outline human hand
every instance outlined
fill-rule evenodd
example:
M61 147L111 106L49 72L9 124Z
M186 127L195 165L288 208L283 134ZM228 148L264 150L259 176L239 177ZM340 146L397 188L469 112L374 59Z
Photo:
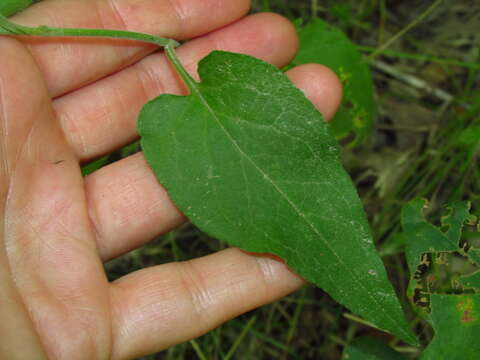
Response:
M167 264L137 271L111 283L107 282L102 263L135 248L182 223L184 218L171 202L140 154L121 160L82 179L79 164L112 151L136 138L136 119L142 104L162 93L183 93L183 85L161 53L152 53L155 47L121 40L24 38L18 39L0 37L0 190L2 222L0 266L0 359L129 359L157 351L200 335L231 318L296 290L304 282L273 258L230 249L188 262ZM216 0L70 1L43 1L18 15L14 21L27 25L46 24L59 27L101 27L127 29L178 39L196 38L177 50L186 67L194 74L197 61L214 49L247 53L280 66L286 65L294 55L298 41L293 27L281 17L271 14L245 15L250 4L247 0L224 1ZM340 85L332 72L318 65L306 65L288 71L292 81L301 88L327 118L332 116L340 100Z

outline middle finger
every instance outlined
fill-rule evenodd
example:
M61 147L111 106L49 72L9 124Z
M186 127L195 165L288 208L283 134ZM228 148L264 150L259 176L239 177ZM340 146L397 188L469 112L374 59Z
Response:
M136 31L179 40L187 39L201 35L237 20L249 10L250 0L222 1L218 0L83 0L63 0L59 1L41 1L11 19L21 24L31 26L46 25L57 27L103 28ZM99 79L136 61L157 48L152 45L115 39L95 40L74 38L57 40L27 37L21 40L28 45L45 78L51 96L56 97Z
M134 140L137 136L136 125L137 116L143 104L162 93L172 93L179 94L183 92L182 84L175 72L168 64L163 54L159 53L148 57L133 66L56 100L54 106L63 128L66 137L79 159L84 161L107 153ZM294 55L297 47L297 39L295 29L286 19L277 15L264 13L250 16L222 29L183 45L178 51L183 63L189 72L195 74L198 60L214 49L219 49L246 53L261 58L278 66L282 66L288 63Z

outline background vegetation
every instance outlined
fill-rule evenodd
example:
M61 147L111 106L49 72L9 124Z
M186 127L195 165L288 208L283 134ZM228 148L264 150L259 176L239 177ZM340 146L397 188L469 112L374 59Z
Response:
M252 11L275 11L293 20L302 19L305 24L318 16L345 31L364 54L373 71L377 98L378 112L374 128L367 141L355 147L344 145L344 162L359 190L370 220L378 248L399 294L405 294L409 276L403 255L403 240L399 232L400 209L411 198L424 197L430 200L429 219L439 224L439 213L443 206L453 200L471 200L473 213L480 214L480 87L480 2L476 0L402 0L256 0ZM318 288L307 286L301 290L279 301L239 317L200 338L143 359L315 359L336 360L341 358L343 348L359 335L368 335L382 340L414 360L418 355L417 350L367 326L359 319L337 304ZM226 245L201 233L187 224L173 232L157 239L146 246L107 264L108 276L113 279L140 268L171 261L191 259L223 249ZM402 295L412 323L424 344L431 340L433 332L411 309L406 298ZM478 234L472 230L464 233L464 242L478 245ZM136 144L110 157L109 162L138 150Z

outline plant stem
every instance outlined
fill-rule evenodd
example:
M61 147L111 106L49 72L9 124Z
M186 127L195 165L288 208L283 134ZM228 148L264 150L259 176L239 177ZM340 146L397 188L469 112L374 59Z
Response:
M118 38L139 41L154 44L161 47L165 47L169 46L173 48L179 45L179 43L172 39L157 37L152 35L135 32L121 30L99 29L75 28L58 28L45 26L33 27L22 26L9 21L6 17L0 14L0 35L20 35L37 36L60 37L90 37L113 38Z
M192 92L196 91L197 83L189 74L183 66L180 60L177 56L174 50L173 46L169 45L165 46L165 52L168 58L171 62L182 79L190 90Z

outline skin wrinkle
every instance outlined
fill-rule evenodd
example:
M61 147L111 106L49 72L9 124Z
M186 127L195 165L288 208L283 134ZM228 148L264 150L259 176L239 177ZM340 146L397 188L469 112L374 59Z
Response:
M106 251L102 245L103 244L107 244L108 242L104 240L105 236L102 232L101 220L99 218L98 213L98 208L99 202L102 202L106 195L102 194L100 199L94 198L93 199L88 195L92 193L88 189L90 186L90 177L98 175L94 173L85 178L84 187L87 199L86 200L88 209L88 213L89 221L92 224L97 246L97 247L102 255Z
M121 11L119 9L117 5L117 1L115 0L106 0L107 7L110 9L110 13L112 14L112 18L116 19L121 29L127 30L129 29ZM101 2L97 2L96 4L97 12L101 22L102 25L105 29L105 23L103 19L104 17L101 16L99 9ZM110 19L109 15L107 18Z
M40 136L45 133L39 127L43 125L50 127L55 120L46 107L50 104L46 98L41 100L43 102L35 101L32 105L32 109L37 109L36 113L29 114L29 112L17 120L23 121L20 123L16 123L16 127L20 127L17 132L16 130L14 135L18 135L22 141L19 141L20 149L13 154L17 156L18 160L14 163L18 165L18 172L15 168L15 172L12 175L12 183L18 184L18 188L9 199L16 202L18 200L23 198L26 202L27 206L24 210L28 211L28 205L31 204L35 215L44 208L40 206L41 204L42 198L38 198L38 201L34 201L32 197L30 202L25 197L29 195L28 193L35 190L35 186L33 188L23 181L15 181L16 177L20 177L20 174L31 174L35 169L45 171L49 169L53 170L53 175L57 172L64 172L63 165L53 165L49 162L56 159L56 155L63 155L64 150L61 146L61 154L55 151L56 148L54 143L52 151L41 151L40 146L41 144L35 140L36 136ZM65 227L61 224L56 224L56 219L60 220L63 218L59 214L63 215L66 211L70 213L70 207L69 202L74 201L61 196L57 199L52 199L51 202L47 208L53 210L52 213L48 212L45 214L46 218L41 216L42 221L38 224L34 222L34 226L22 225L21 223L21 219L35 219L35 217L30 218L28 214L24 216L18 216L17 210L22 211L22 209L13 209L14 204L11 205L13 211L8 212L13 219L22 226L26 226L30 230L26 232L16 231L21 229L15 229L10 233L20 235L10 238L11 243L15 241L18 250L16 257L24 259L22 255L26 247L21 245L18 240L20 240L19 236L29 242L35 238L34 245L53 248L55 244L54 244L48 240L43 242L40 235L34 233L43 232L45 226L54 232L55 227L58 225ZM56 248L55 246L55 250L60 253L55 256L50 257L45 253L49 253L48 248L38 252L29 244L25 254L39 256L43 253L45 257L52 260L57 259L64 262L67 261L63 255L62 257L63 251ZM46 180L49 184L51 182L51 178L48 174L40 174L40 177L33 176L37 180L31 184L35 185L39 180L40 190L42 190ZM59 294L51 289L49 291L45 291L46 294L50 293L51 295L46 297L45 309L47 309L54 305L51 300L57 295L61 295L61 290ZM58 321L55 325L58 331L60 326L67 325L61 320L68 313L57 308L59 316L57 319ZM92 333L88 328L87 331L81 331L88 336L88 340L84 339L87 343L86 347L92 348L92 345L97 346L91 342L97 339L92 337ZM28 299L29 307L32 308L37 309L36 305L32 302L33 300L29 298L24 293L19 292L20 297L23 299L23 303L27 303ZM79 324L85 322L85 314L79 314L76 316L72 317L72 322ZM76 242L75 237L71 236L68 236L68 240L64 241L62 238L58 239L60 243L65 244L69 242ZM43 313L41 309L30 313L30 319L37 317ZM53 129L54 135L58 135L59 144L63 144L62 134ZM48 326L48 324L41 324L37 321L32 321L38 333L39 326ZM53 191L56 193L55 186L46 188L47 192L43 195L49 197L49 192ZM21 268L17 260L15 263L16 274L20 275ZM58 283L54 286L60 285L60 290L64 285L66 291L68 291L68 285L64 284ZM22 282L27 281L28 283L28 278L24 272ZM12 252L7 255L9 255L10 265L15 259L10 256ZM93 326L97 322L92 318L89 323ZM51 346L51 341L46 338L42 339ZM67 268L71 273L71 271L79 273L76 269ZM29 165L35 161L39 161L38 165L33 163L33 168ZM60 207L57 206L56 200L60 201ZM62 352L69 349L66 348L58 351ZM23 187L28 192L23 194ZM87 276L84 281L88 281ZM73 321L74 317L78 321ZM33 275L38 273L32 272ZM85 295L80 298L84 299ZM25 119L26 116L31 117ZM78 241L79 245L82 241ZM33 264L37 261L33 260ZM67 293L67 297L71 295ZM28 134L25 136L25 131ZM13 280L15 277L11 276ZM47 118L43 116L49 116ZM15 253L16 249L13 250Z
M48 60L51 64L52 60L50 59L56 59L57 61L54 68L63 68L63 59L71 58L69 55L71 52L73 57L73 47L66 41L60 41L55 43L55 49L54 47L55 54ZM40 7L41 10L37 16L39 18L41 18L43 23L53 27L61 27L62 22L57 20L57 17L55 11L49 11L42 7ZM28 42L26 46L30 54L33 54L32 50L37 44L36 40L32 43ZM46 67L42 58L35 57L35 62L42 68ZM28 24L31 26L37 26L40 24ZM16 16L11 19L16 23ZM58 97L63 94L57 94ZM42 38L40 41L44 41ZM22 24L21 20L19 23Z
M140 169L144 170L139 176L134 179L133 178L132 184L136 184L139 189L139 193L143 193L143 188L141 185L146 181L144 180L148 180L152 178L151 170L148 168L143 168L136 163L133 165L138 169ZM149 212L153 213L157 211L157 210L161 204L161 200L157 200L157 202L152 202L151 206L148 208ZM139 198L141 197L136 197Z
M131 181L125 182L114 187L110 186L104 187L112 192L113 197L114 195L119 193L123 194L122 208L115 209L111 207L110 212L116 214L117 222L124 227L130 223L131 214L136 214L136 208L138 203L136 199L142 198L141 196L137 196L137 194L142 193L142 188L137 187L137 184L142 182L142 177L136 178ZM92 198L89 206L93 211L89 212L95 231L97 238L97 244L107 243L105 240L109 234L104 234L100 232L99 224L103 221L97 218L98 208L103 199ZM101 248L100 253L105 255L106 249ZM120 187L122 191L118 191Z
M90 175L85 178L83 186L86 196L87 212L88 217L88 221L92 230L93 235L95 239L95 245L100 255L106 251L102 245L107 242L99 240L102 239L102 235L100 232L100 227L97 221L98 218L96 202L92 203L92 202L89 196L87 180Z
M131 31L130 27L125 19L125 15L121 12L116 0L106 0L103 2L95 2L95 10L100 23L100 27L106 29L116 29L127 30ZM123 61L123 65L119 65L120 68L131 65L142 58L138 54L134 54L138 51L134 50L133 55L133 59L131 56ZM118 48L112 48L118 55L120 58L123 51L125 50L120 47ZM108 15L101 15L104 13L100 7L104 3L108 9ZM145 55L156 50L155 46L149 45L151 48L151 50L146 50L141 52ZM120 44L125 41L117 39L113 40ZM138 43L132 42L133 45L138 45ZM115 19L112 24L112 19ZM146 44L142 44L145 46Z
M186 23L185 18L185 13L182 6L178 3L184 0L166 0L170 8L175 19L175 24L176 24L175 28L176 32L178 38L183 38L185 33L185 28L182 24Z
M127 108L128 101L128 97L124 96L118 87L113 87L114 96L120 101L113 101L119 104L122 108L121 113L128 113L132 109ZM130 118L123 118L121 122L116 121L114 117L113 113L108 110L108 106L106 106L107 110L111 115L113 124L111 126L119 126L125 128L130 128L131 124ZM123 145L127 145L131 143L139 138L137 131L132 131L131 135L124 138ZM142 78L139 73L135 75L135 81L139 82L142 90L141 90L145 96L147 95L146 88ZM160 94L159 92L157 95L145 98L150 100L150 99ZM152 81L156 84L160 82L156 81L154 77ZM161 83L157 88L161 89ZM107 104L111 104L111 102L107 102ZM137 113L142 109L140 108ZM108 147L108 144L105 146Z
M95 97L97 100L97 104L102 104L96 108L100 111L96 115L94 123L100 122L107 125L108 128L114 128L117 126L122 126L121 124L117 124L115 120L116 120L114 116L110 110L109 112L109 100L106 98L110 95L105 93L100 85L99 87L95 88ZM100 141L104 141L104 142L108 143L115 140L109 138L115 135L114 131L106 134L107 135L104 139L100 139ZM98 144L90 144L102 148L104 147L102 142ZM90 146L90 152L91 148L94 146Z
M124 30L128 30L126 24L124 20L120 15L116 8L111 6L112 2L109 0L104 1L94 1L94 10L97 18L100 25L99 28L107 29L110 28L119 28ZM116 58L120 56L121 50L115 47L110 48L117 54ZM109 14L101 15L105 12L100 7L105 4ZM120 68L124 66L120 65L119 64ZM96 79L92 79L91 83L92 82ZM113 21L106 21L111 20L116 19ZM110 23L114 23L111 26Z
M53 104L54 115L58 120L64 134L69 144L76 144L73 147L81 149L74 152L78 158L81 153L87 154L89 147L85 138L86 132L82 131L78 125L80 122L75 121L71 115L69 111L62 107L59 112L58 106L55 106L55 100ZM73 136L70 134L76 134Z
M267 289L269 283L273 283L275 279L271 259L262 257L260 256L255 256L254 254L253 260L254 259L256 264L258 268L258 271L261 275L262 281L263 279L264 288Z
M175 280L173 276L157 278L159 277L153 274L149 277L142 280L140 288L133 294L130 290L129 279L120 279L112 283L111 299L112 319L114 321L125 318L125 313L128 312L129 321L117 323L114 327L117 333L114 339L126 339L135 338L134 334L138 332L138 327L145 325L145 314L148 313L150 318L155 318L155 322L151 323L156 328L154 329L168 332L169 326L175 327L175 319L178 315L179 305L183 302L171 301L179 296L179 289L182 288L180 282L170 280ZM179 264L173 263L163 265L174 269ZM115 355L117 349L114 346L113 352ZM141 298L137 299L137 293Z
M147 73L151 74L151 78L161 91L160 93L150 94L152 99L153 98L165 93L177 95L182 95L187 93L187 89L183 82L175 71L172 65L163 53L159 53L144 59L144 61L138 63L138 65L149 69ZM168 71L164 72L166 68Z
M4 235L3 240L6 262L6 266L10 274L13 286L18 296L21 300L22 307L25 309L26 316L34 328L37 333L39 329L38 325L33 316L33 310L29 307L25 301L25 294L22 293L19 288L19 280L12 267L12 254L13 240L6 235L10 232L4 230L8 229L13 222L8 216L3 216L3 229ZM30 128L25 141L22 145L17 153L15 161L12 169L8 162L8 150L3 138L1 138L3 150L5 151L4 157L7 168L7 176L8 182L6 195L3 206L4 214L8 214L13 213L8 210L15 193L14 188L11 184L15 184L15 178L18 161L33 131L34 127L33 124ZM0 92L2 119L0 119L2 124L2 129L5 135L8 135L8 124L8 117L6 116L5 103L5 95L3 89L5 88L3 79L0 76ZM44 340L40 338L37 340L44 344Z
M184 218L173 205L162 205L165 203L170 204L164 189L160 186L143 158L142 154L138 153L123 160L124 164L122 168L130 176L118 176L118 164L112 164L88 176L85 181L89 207L89 215L96 233L96 239L101 256L104 261L112 258L141 245L150 239L182 223ZM122 241L110 241L117 237L117 232L112 229L109 219L105 219L106 214L112 214L111 208L123 208L124 204L120 199L121 191L112 192L111 206L103 200L110 197L110 189L121 189L126 181L136 183L137 187L144 190L148 188L148 193L142 195L137 199L135 207L142 213L141 219L146 221L138 221L138 213L133 214L130 210L128 213L132 214L132 220L133 226L128 227L128 231L122 233ZM132 231L135 232L135 227L140 233L140 241L132 240ZM101 181L106 178L110 181ZM111 174L106 177L104 173ZM144 203L149 203L146 208ZM154 182L155 186L151 187Z
M215 302L203 278L202 273L195 268L195 263L191 261L183 262L183 266L177 266L177 270L180 274L180 278L182 279L182 284L185 291L187 293L193 308L200 322L215 304Z
M138 80L140 84L146 99L152 99L155 97L165 93L166 91L165 87L162 81L162 77L155 73L155 69L161 68L153 64L149 64L149 62L141 61L135 65L132 69ZM147 84L154 84L153 89L149 91L150 86ZM165 61L164 55L162 60Z

